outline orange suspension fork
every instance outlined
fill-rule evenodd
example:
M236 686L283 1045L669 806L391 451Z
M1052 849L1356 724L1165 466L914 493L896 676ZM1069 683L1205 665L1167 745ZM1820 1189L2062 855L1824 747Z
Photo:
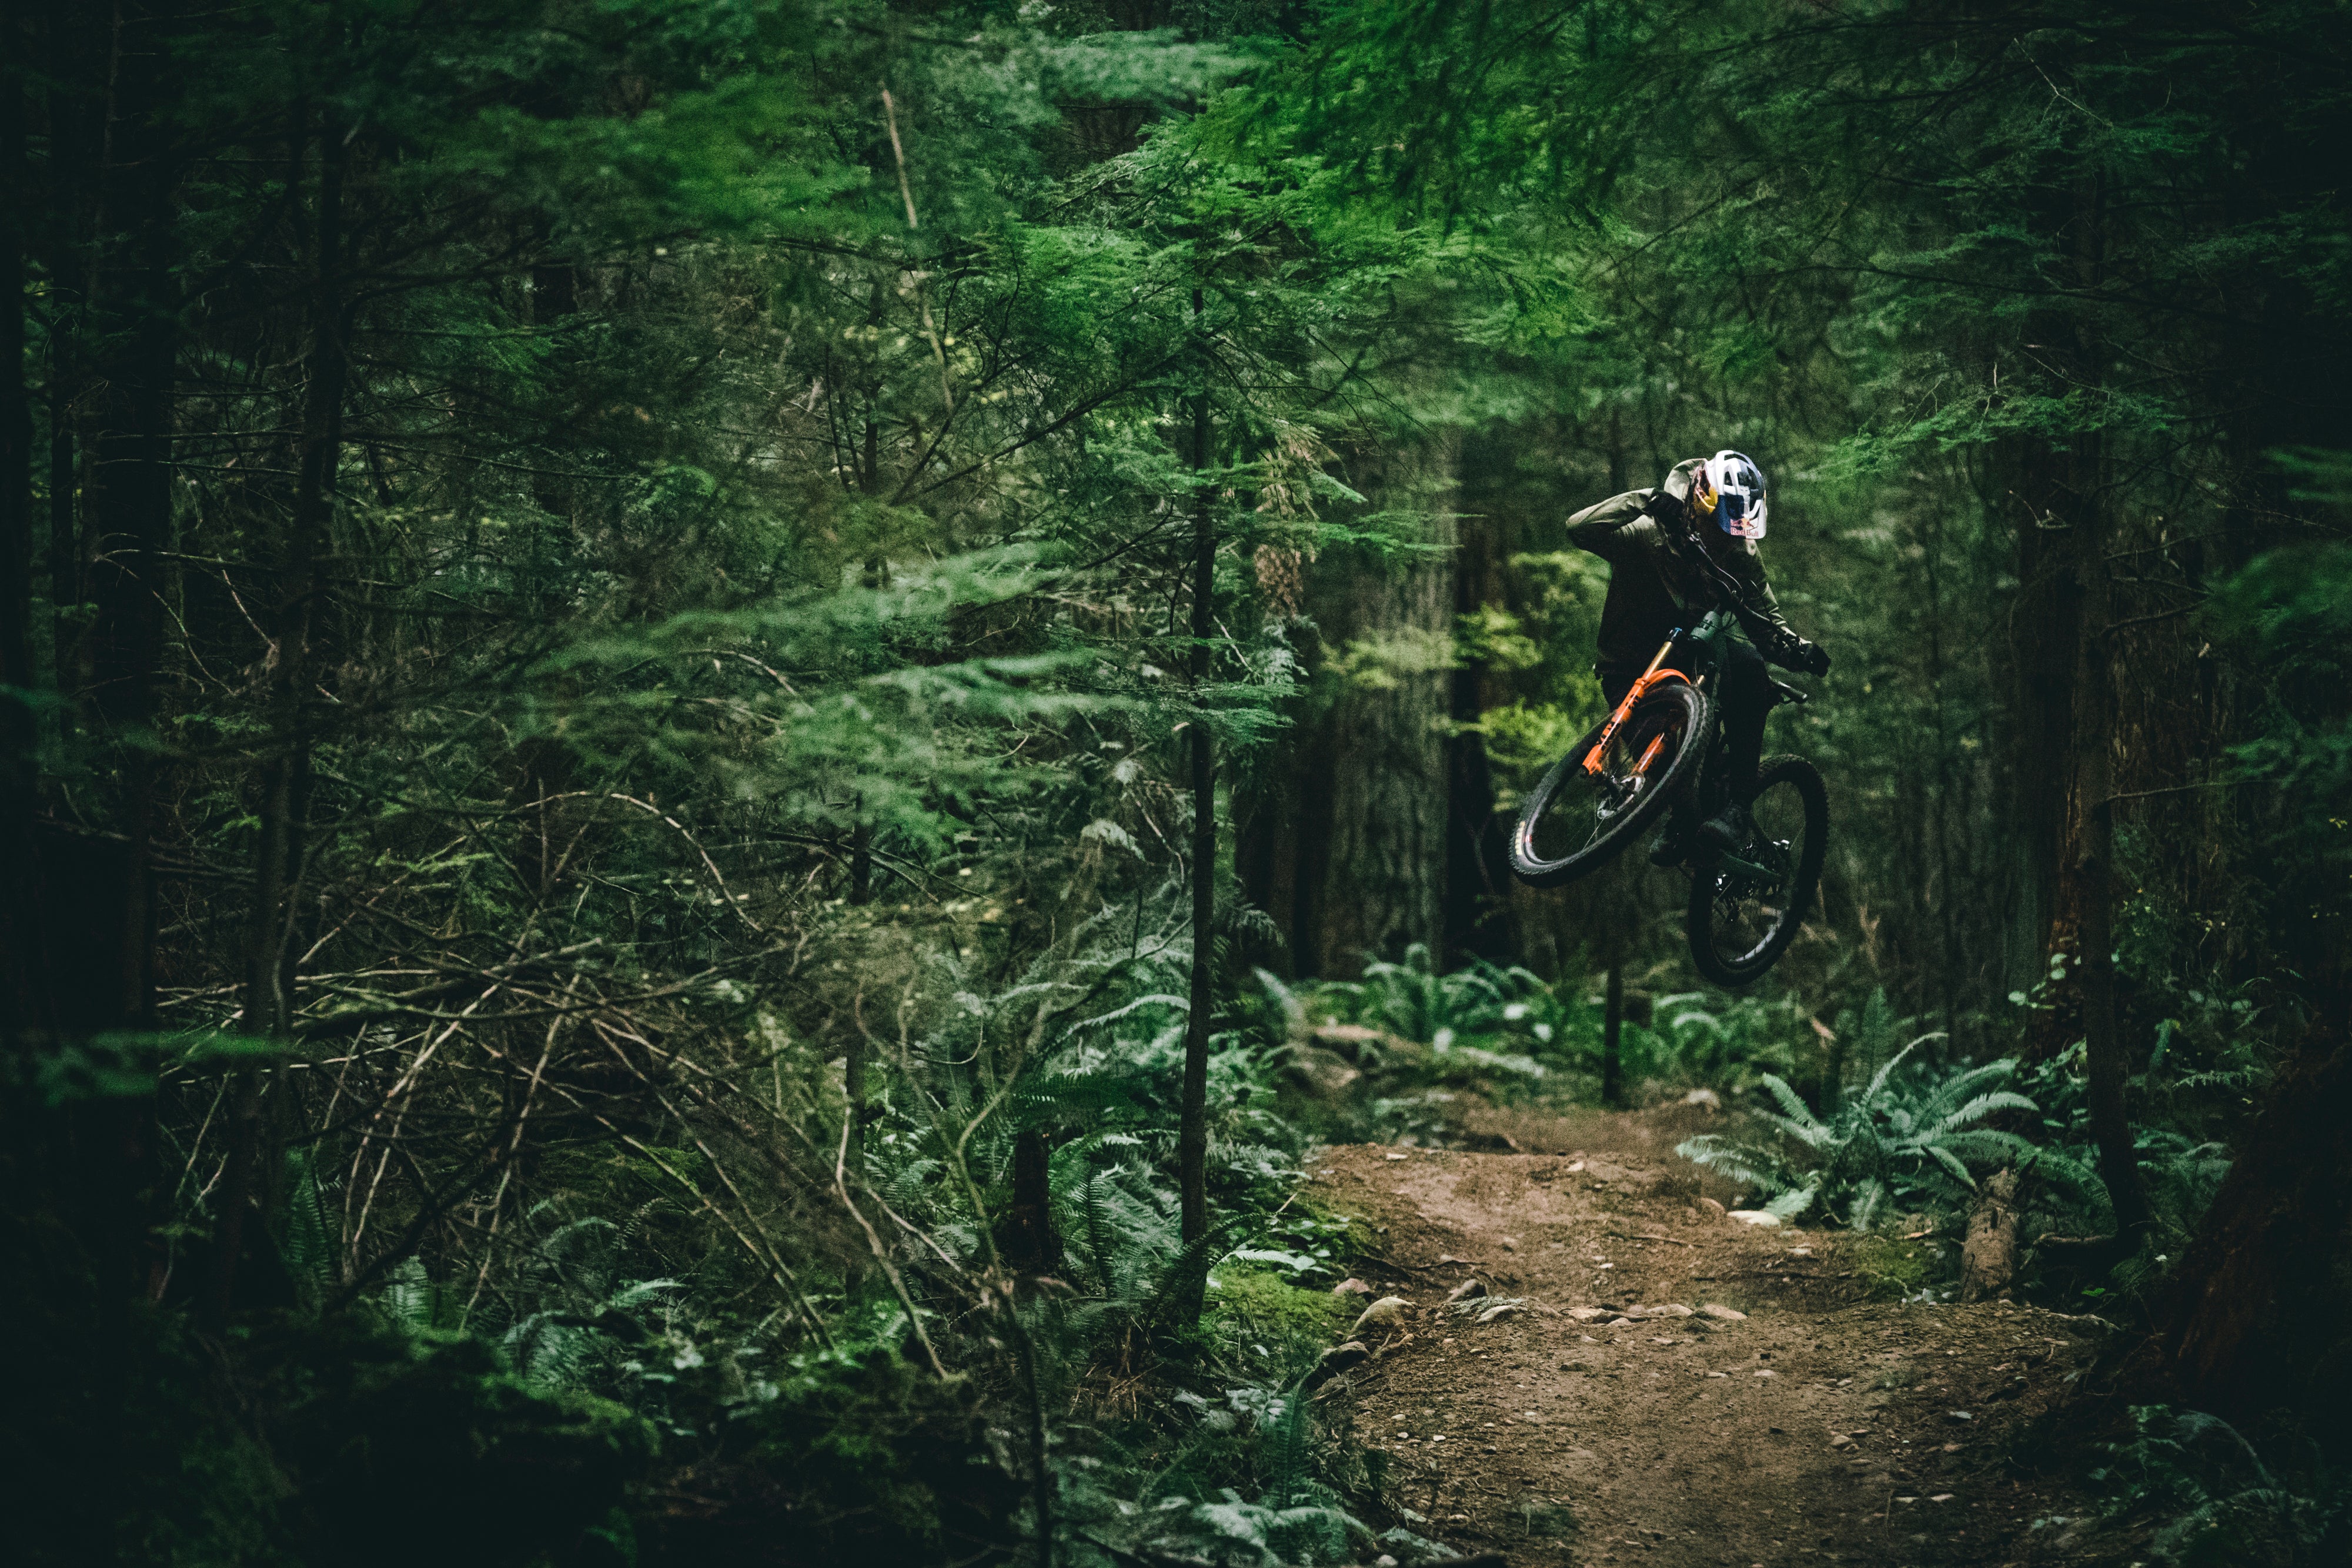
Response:
M1587 775L1597 776L1603 771L1602 758L1606 749L1632 710L1654 685L1670 677L1688 682L1688 677L1678 671L1662 666L1675 642L1670 638L1660 649L1640 678L1633 685L1613 712L1582 765ZM1636 776L1643 774L1663 747L1664 736L1654 737L1634 768Z

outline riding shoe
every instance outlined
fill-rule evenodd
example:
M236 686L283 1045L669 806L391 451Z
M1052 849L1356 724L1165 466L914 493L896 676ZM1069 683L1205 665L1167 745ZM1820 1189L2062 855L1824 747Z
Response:
M1754 831L1753 821L1744 804L1735 800L1707 821L1699 830L1699 836L1703 843L1717 852L1727 853L1739 851L1747 845Z
M1686 814L1678 810L1658 831L1649 845L1648 857L1650 863L1657 867L1671 868L1679 865L1689 856L1691 831Z

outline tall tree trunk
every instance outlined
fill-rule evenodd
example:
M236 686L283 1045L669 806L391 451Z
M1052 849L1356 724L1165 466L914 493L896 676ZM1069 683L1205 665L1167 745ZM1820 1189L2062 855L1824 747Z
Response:
M1015 1272L1048 1275L1060 1268L1066 1247L1053 1218L1050 1181L1050 1147L1043 1131L1031 1127L1017 1134L1013 1148L1011 1203L997 1223L995 1237L1000 1256Z
M107 343L87 415L86 551L93 613L89 641L89 696L110 767L115 825L129 841L119 1011L135 1028L145 1028L152 1011L152 895L149 862L156 761L152 725L162 643L163 559L171 536L173 379L178 331L172 199L178 161L167 123L168 50L178 23L174 0L160 0L142 8L126 4L117 11L97 236L103 236L92 268L91 323Z
M1448 831L1443 925L1444 965L1477 958L1501 962L1515 961L1504 815L1497 811L1497 789L1484 736L1475 727L1487 708L1498 701L1495 674L1475 650L1466 650L1448 678L1450 732L1444 739L1447 769L1444 789ZM1507 604L1510 520L1464 501L1461 511L1488 514L1461 518L1453 564L1454 613L1458 617L1477 618L1490 606L1499 609Z
M1217 846L1213 739L1202 716L1196 713L1189 735L1192 821L1190 866L1192 950L1178 1145L1181 1239L1188 1249L1205 1241L1210 1227L1205 1185L1207 1131L1206 1084L1215 960L1213 924ZM1211 426L1205 363L1193 402L1191 465L1194 482L1190 675L1196 704L1202 699L1212 671L1215 541L1213 497L1204 476L1208 462ZM1182 1270L1178 1318L1188 1323L1199 1318L1206 1278L1198 1267ZM1196 287L1192 301L1195 331L1199 331L1203 310L1202 292Z
M2077 570L2084 610L2074 684L2078 700L2075 726L2074 806L2078 837L2073 873L2077 893L2080 987L2091 1131L2098 1151L2101 1176L2114 1203L2118 1236L2135 1236L2145 1228L2147 1217L2125 1101L2129 1061L2116 1000L2115 958L2114 789L2115 704L2109 629L2111 597L2105 507L2093 492L2084 502L2076 520Z
M278 554L278 594L269 620L268 749L259 772L259 829L252 901L248 911L241 1026L249 1038L283 1040L291 1032L293 1002L289 945L302 844L302 811L310 744L307 696L310 683L310 647L320 591L317 562L331 525L340 451L347 360L341 283L341 206L347 141L330 118L318 136L321 160L313 230L312 335L295 497ZM215 1322L224 1321L236 1303L236 1281L253 1197L262 1186L268 1143L263 1114L264 1081L257 1069L247 1068L233 1086L226 1167L206 1308Z
M35 679L32 654L33 517L30 401L24 378L26 343L26 218L32 195L26 156L25 97L19 67L25 51L16 0L0 0L0 685L11 689L0 694L0 790L15 790L14 777L29 767L29 711L18 693L29 693Z
M860 798L853 802L854 820L851 832L848 899L851 904L863 906L873 898L873 822ZM859 479L860 491L871 499L880 494L878 423L870 413L864 425L864 441ZM866 557L862 578L864 587L877 593L889 584L887 559L878 552ZM872 319L879 320L883 305L883 288L877 279L873 295Z
M2075 719L2081 706L2074 685L2081 661L2082 586L2063 528L2078 508L2068 456L2039 437L2023 439L2016 458L2016 491L2024 502L2018 521L2019 598L2010 618L2013 727L2004 789L2006 819L2015 822L2015 940L2006 964L2011 987L2039 993L2024 1044L2026 1061L2045 1061L2082 1037L2077 959L2080 949L2079 890L2071 869L2074 855L2073 779L2062 769L2076 753Z
M2114 760L2116 735L2110 548L2114 510L2106 499L2104 438L2085 431L2074 440L2074 572L2082 606L2075 671L2074 765L2072 814L2077 836L2074 868L2081 943L2078 957L2091 1130L2098 1150L2101 1175L2114 1204L2118 1237L2137 1238L2148 1218L2124 1099L2130 1065L2117 1006L2115 971ZM2075 212L2077 278L2085 291L2098 288L2104 267L2105 186L2095 175L2078 187ZM2084 320L2077 332L2079 357L2090 379L2103 381L2105 353L2095 323Z
M1430 518L1428 541L1448 553L1394 570L1373 562L1328 556L1313 568L1307 601L1322 638L1320 679L1327 683L1329 706L1299 752L1297 897L1290 919L1294 959L1301 974L1344 977L1357 973L1366 956L1392 956L1417 944L1437 955L1442 942L1450 836L1446 726L1451 706L1452 575L1458 434L1447 432L1416 440L1402 438L1357 465L1356 485L1379 510L1418 511Z
M163 68L179 20L175 0L103 6L88 0L51 16L52 191L74 211L47 236L62 287L81 296L60 302L49 323L68 340L56 356L91 394L51 414L79 423L83 529L71 529L73 472L53 473L53 548L60 513L66 522L66 580L52 592L86 592L93 613L59 667L77 666L97 777L87 799L107 810L110 836L38 832L28 879L41 941L27 956L38 967L34 1005L60 1039L152 1029L154 915L150 853L157 770L152 726L162 639L162 568L170 539L174 361L178 340L173 196L179 160L168 129L169 99L177 84ZM42 1177L93 1260L103 1310L126 1310L140 1289L160 1290L163 1263L152 1247L157 1154L152 1095L83 1102L42 1129L58 1155Z
M2176 1261L2154 1306L2152 1334L2131 1353L2127 1370L2146 1395L2235 1418L2284 1406L2307 1409L2330 1394L2310 1375L2317 1349L2341 1338L2342 1301L2333 1278L2352 1216L2352 1038L2347 1035L2344 990L2338 986L2275 1085L2187 1251Z
M46 38L47 185L40 240L50 290L46 310L48 341L47 406L48 428L47 486L49 599L53 606L52 655L58 688L70 695L86 690L87 626L75 610L89 596L79 503L84 452L79 440L90 303L95 283L94 215L101 181L110 28L99 7L85 2L52 16ZM59 708L61 729L71 723L66 709Z
M17 0L0 0L0 864L17 869L0 878L0 1051L12 1054L41 1030L47 1009L36 1000L45 987L38 957L33 819L37 802L34 710L28 699L36 682L32 632L33 517L31 407L24 378L26 335L26 214L31 210L32 182L26 158L25 95L20 66L26 50Z

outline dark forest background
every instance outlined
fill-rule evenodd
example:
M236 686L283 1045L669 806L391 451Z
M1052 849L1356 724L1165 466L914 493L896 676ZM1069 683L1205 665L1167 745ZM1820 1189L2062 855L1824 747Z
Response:
M8 1320L27 1401L4 1464L58 1563L733 1560L1134 1560L1137 1511L1296 1561L1343 1559L1379 1480L1295 1392L1329 1328L1307 1281L1367 1239L1296 1196L1297 1157L1317 1137L1436 1135L1427 1090L1626 1102L1780 1076L1823 1113L1916 1035L1934 1072L2009 1059L2036 1103L2003 1124L2099 1176L2038 1193L2018 1287L2126 1327L2080 1434L2157 1403L2326 1436L2352 1384L2346 1333L2352 672L2352 17L2333 3L885 3L881 0L12 0L0 14L0 941ZM1817 917L1779 971L1735 998L1689 972L1670 875L1626 870L1560 894L1514 888L1499 851L1517 795L1600 709L1590 650L1608 569L1564 545L1568 513L1724 445L1755 454L1775 484L1765 561L1791 621L1838 662L1773 736L1828 776L1834 829ZM1464 1054L1372 1100L1317 1093L1339 1022ZM1170 1447L1238 1378L1263 1408Z

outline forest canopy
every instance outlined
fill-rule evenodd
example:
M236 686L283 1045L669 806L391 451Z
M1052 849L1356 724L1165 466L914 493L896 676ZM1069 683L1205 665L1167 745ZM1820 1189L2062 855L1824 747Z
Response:
M2114 1325L2100 1375L2049 1429L2095 1445L2160 1405L2317 1447L2338 1477L2351 1170L2352 386L2352 16L2341 5L1699 0L14 0L0 16L0 923L1 1286L34 1409L1 1455L42 1562L1328 1563L1440 1552L1375 1452L1313 1401L1387 1239L1304 1178L1321 1146L1467 1145L1471 1103L1636 1110L1702 1092L1740 1120L1693 1156L1788 1217L1868 1239L1903 1214L1966 1230L1999 1170L2023 1248L2001 1291ZM1569 516L1726 447L1754 455L1773 486L1761 559L1790 623L1835 659L1768 732L1827 779L1831 832L1811 915L1777 969L1735 994L1692 969L1675 873L1626 862L1561 892L1514 881L1505 835L1537 779L1609 710L1592 653L1613 568L1570 539Z

